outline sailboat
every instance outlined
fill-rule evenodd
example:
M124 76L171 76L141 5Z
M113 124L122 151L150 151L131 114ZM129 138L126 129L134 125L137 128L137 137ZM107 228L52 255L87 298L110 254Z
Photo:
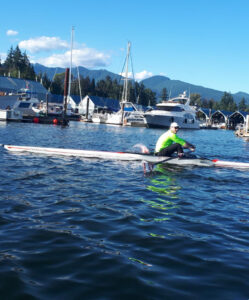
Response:
M120 110L116 113L109 114L105 122L106 124L121 125L131 125L137 126L137 125L134 124L139 124L138 126L146 126L145 119L142 112L137 110L136 106L132 103L133 102L128 101L128 71L130 55L130 50L131 44L132 43L128 42L126 60L125 67L125 71L124 84L122 93L122 97L120 103Z

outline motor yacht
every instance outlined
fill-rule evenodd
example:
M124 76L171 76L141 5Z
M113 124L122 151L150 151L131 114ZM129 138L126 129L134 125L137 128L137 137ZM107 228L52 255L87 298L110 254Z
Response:
M196 111L194 107L190 106L190 100L185 91L184 93L179 95L179 96L157 104L155 109L145 112L144 116L146 120L147 127L152 128L169 128L172 122L177 122L181 128L186 129L200 129L200 125L198 120L196 118Z

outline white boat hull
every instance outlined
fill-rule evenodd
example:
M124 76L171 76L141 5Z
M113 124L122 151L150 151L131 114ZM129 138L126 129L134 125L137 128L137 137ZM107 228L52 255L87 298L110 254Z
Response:
M123 152L96 151L92 150L87 150L67 149L57 148L35 147L24 146L8 145L3 145L6 150L14 152L24 152L42 154L48 155L69 156L110 160L135 161L142 161L154 164L162 163L183 166L194 166L211 167L215 166L220 167L228 167L242 169L249 169L249 163L240 162L224 161L215 159L211 160L204 158L199 158L193 155L188 156L185 158L170 157L156 156L152 154L131 153Z
M162 163L176 164L185 166L189 165L208 166L213 166L213 162L209 160L205 159L193 158L179 159L176 157L170 157L156 156L152 154L129 153L125 152L118 152L100 151L86 150L68 149L54 148L36 147L22 146L8 145L4 145L4 148L10 151L15 152L27 152L40 154L53 155L72 156L89 158L93 158L111 160L134 161L144 161L155 164Z
M7 110L4 110L0 109L0 120L2 121L6 121L7 119Z
M179 125L181 129L200 129L200 127L199 122L198 122L195 120L187 120L187 123L183 117L179 117L175 116L174 117L165 115L161 115L149 113L145 113L145 117L147 125L147 127L152 128L169 128L171 123L173 122L177 122Z

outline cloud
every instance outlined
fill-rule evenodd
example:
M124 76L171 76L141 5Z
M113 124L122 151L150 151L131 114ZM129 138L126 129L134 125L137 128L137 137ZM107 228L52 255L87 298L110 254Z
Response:
M13 36L18 35L18 32L13 30L7 30L6 35L9 36Z
M73 50L72 57L72 62L73 66L83 66L87 68L105 67L106 66L110 63L110 56L106 54L100 52L94 49L89 48L82 46L81 48L75 49ZM37 62L48 67L69 67L70 65L71 55L71 51L66 51L65 53L61 54L54 54L50 56L45 58L41 58L36 61Z
M152 72L151 72L144 70L144 71L137 73L133 76L132 72L128 72L128 78L131 79L135 79L136 81L140 81L142 80L150 77L153 76ZM125 77L125 72L120 73L118 74L121 75L123 77Z
M44 36L40 37L34 38L27 40L22 41L19 43L19 47L22 49L24 49L32 53L37 53L43 51L48 51L62 49L67 49L70 47L68 43L65 41L64 41L57 37L49 37Z
M128 78L133 79L134 79L135 75L134 77L132 72L128 72ZM125 72L120 72L119 75L122 75L120 76L125 77Z
M135 74L135 79L138 81L140 81L153 76L153 73L145 70L143 71L142 71L138 73Z
M2 63L4 62L7 56L7 54L5 53L0 53L0 59Z

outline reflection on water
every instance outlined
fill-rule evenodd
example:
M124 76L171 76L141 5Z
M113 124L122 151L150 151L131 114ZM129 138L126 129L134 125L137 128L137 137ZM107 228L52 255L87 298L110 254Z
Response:
M169 169L162 165L158 164L154 170L148 178L151 184L147 185L147 189L156 194L156 198L152 200L146 199L141 199L141 201L145 203L152 208L158 210L158 212L154 218L145 219L144 218L140 220L147 222L152 220L158 222L167 221L171 218L169 217L175 212L171 211L178 208L176 204L175 200L179 199L179 193L178 193L181 188L177 183L177 179L171 169ZM162 237L162 236L155 234L149 234L155 237L155 236Z

